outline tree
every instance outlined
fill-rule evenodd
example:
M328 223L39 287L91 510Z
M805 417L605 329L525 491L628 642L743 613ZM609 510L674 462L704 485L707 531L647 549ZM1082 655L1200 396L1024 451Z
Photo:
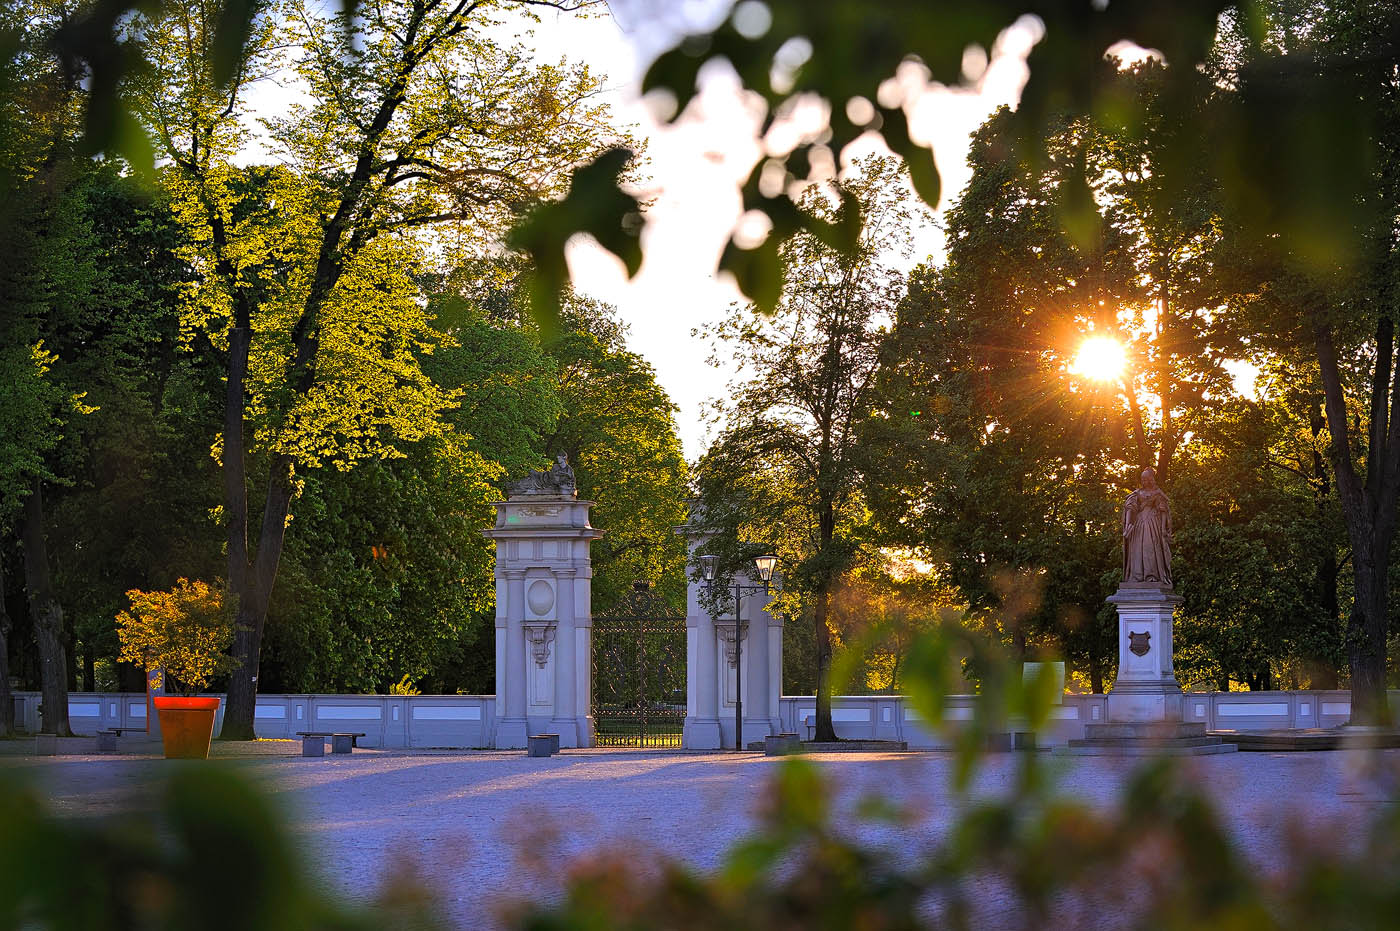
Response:
M1282 3L1263 9L1257 22L1229 22L1215 66L1223 80L1215 125L1237 127L1220 174L1235 262L1231 306L1238 328L1287 359L1310 353L1318 369L1333 477L1351 549L1352 604L1346 620L1353 724L1384 724L1391 719L1385 688L1390 566L1400 494L1400 367L1395 360L1395 310L1391 288L1400 254L1394 218L1400 214L1400 188L1395 179L1400 147L1393 65L1400 56L1400 14L1387 5Z
M215 676L228 670L236 661L225 652L232 642L234 632L225 594L220 586L181 578L169 592L132 590L126 593L131 606L118 614L116 620L121 647L121 658L144 669L159 668L168 688L172 679L189 694L208 688Z
M17 519L24 558L24 580L40 661L44 732L69 735L64 613L54 588L46 538L43 487L58 478L49 460L68 417L84 411L80 392L69 392L51 375L56 358L44 345L65 316L93 299L95 267L87 248L90 232L70 186L84 166L76 156L77 128L82 116L81 72L62 68L49 43L70 11L66 4L43 2L19 18L7 10L5 25L16 31L7 46L3 83L23 84L24 92L8 95L0 122L0 140L6 165L0 197L6 204L0 247L9 258L0 277L0 302L8 312L0 322L0 403L7 439L0 441L0 527Z
M404 446L404 458L362 464L349 471L323 470L309 474L298 507L297 532L289 541L272 606L261 684L273 691L383 692L404 677L431 691L454 692L469 684L456 678L470 656L489 652L493 595L489 544L479 533L491 520L490 502L499 496L490 483L500 468L473 451L467 436L451 433Z
M625 329L609 307L581 300L566 302L560 337L545 344L558 367L558 395L563 411L554 429L543 439L542 452L546 461L563 451L577 472L580 496L598 502L590 520L607 532L592 546L594 603L603 611L620 602L639 580L654 585L673 606L684 602L686 543L673 529L685 522L689 472L675 428L675 405L657 381L653 366L625 346Z
M15 730L14 707L10 686L10 654L9 647L12 625L5 602L4 571L3 558L0 558L0 739L12 736Z
M1081 123L1062 122L1045 169L1037 171L1015 158L1002 133L1011 115L1003 110L976 133L968 159L974 171L967 190L947 214L948 258L943 268L922 267L913 273L881 361L875 414L862 427L864 444L884 451L883 465L867 474L866 489L879 539L911 549L961 594L971 622L995 629L1021 657L1047 648L1070 659L1101 692L1115 656L1112 622L1100 613L1116 566L1117 515L1113 495L1122 475L1121 462L1138 462L1144 433L1137 424L1138 445L1129 440L1129 411L1116 389L1071 377L1066 370L1084 332L1119 332L1117 309L1138 294L1127 235L1106 224L1090 249L1081 250L1060 226L1067 176L1084 173L1094 138Z
M1256 689L1336 686L1338 668L1344 663L1344 639L1337 620L1335 594L1330 602L1318 589L1319 554L1330 554L1334 563L1344 535L1335 499L1320 514L1311 472L1311 445L1293 431L1282 398L1268 395L1259 400L1235 399L1208 422L1198 422L1192 441L1183 448L1174 483L1174 553L1181 565L1179 591L1184 598L1176 633L1178 677L1185 683L1202 682L1226 692L1235 681Z
M735 386L728 403L721 405L726 429L697 467L705 519L735 542L757 529L773 535L785 562L784 586L803 597L815 628L817 707L814 740L836 740L831 720L831 608L835 585L853 563L860 545L852 527L860 518L859 482L864 462L857 429L872 403L872 383L885 333L880 320L891 315L904 285L903 275L886 263L891 247L911 249L909 228L915 219L906 192L906 178L895 159L871 158L859 162L837 190L812 188L802 206L835 225L852 222L857 212L865 219L860 249L852 252L839 251L810 234L785 243L784 267L790 270L772 320L756 305L738 308L712 332L717 346L731 349L749 379Z
M517 259L463 265L445 280L433 303L459 346L441 350L425 363L435 380L461 390L460 406L449 416L455 430L471 435L471 446L502 466L502 483L565 454L576 472L581 497L597 502L591 520L607 534L592 546L594 603L604 611L627 595L638 580L657 586L673 605L684 600L685 543L673 530L684 521L689 476L674 423L676 409L647 361L626 347L627 329L612 307L570 292L563 295L562 312L554 327L531 316L526 271Z
M164 18L139 18L128 35L142 48L150 67L129 81L138 112L169 167L161 175L192 247L189 260L202 273L187 302L187 324L202 331L227 366L225 423L218 451L224 474L229 586L239 601L234 653L242 664L230 680L223 737L251 739L259 655L297 481L297 470L400 455L397 445L441 432L440 415L454 400L422 374L420 352L440 339L409 270L425 260L424 239L439 227L486 246L525 205L561 192L566 171L600 146L605 112L591 100L599 84L586 69L524 65L524 50L497 45L487 33L498 10L534 4L396 3L327 17L305 3L293 2L276 14L261 5L248 9L249 39L224 73L216 54L215 7L181 7ZM278 44L289 45L290 64L309 90L309 102L269 126L281 166L241 171L232 162L247 137L244 119L250 87L278 62ZM249 462L266 470L260 529L250 535Z

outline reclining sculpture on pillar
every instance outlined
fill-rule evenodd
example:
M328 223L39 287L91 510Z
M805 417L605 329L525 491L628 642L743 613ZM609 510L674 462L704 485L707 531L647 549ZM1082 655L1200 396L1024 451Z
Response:
M533 471L522 478L506 484L506 491L509 498L532 495L559 497L576 497L577 491L575 473L568 463L566 454L561 452L557 456L554 465L548 470Z

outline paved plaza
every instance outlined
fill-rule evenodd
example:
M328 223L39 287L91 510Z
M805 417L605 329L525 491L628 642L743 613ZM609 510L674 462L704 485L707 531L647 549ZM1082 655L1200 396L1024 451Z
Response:
M702 868L717 865L727 847L752 823L778 759L751 754L576 750L536 760L517 752L418 753L357 750L352 756L301 759L287 741L264 741L235 753L216 744L216 765L238 766L273 794L299 833L325 881L355 896L369 896L397 869L407 866L421 874L443 899L451 916L466 928L486 925L500 905L523 896L555 897L570 860L619 850L640 864L655 854L674 856ZM1366 772L1362 757L1348 752L1242 753L1182 761L1186 772L1208 789L1253 861L1265 870L1281 858L1291 827L1325 824L1325 837L1346 838L1395 797ZM913 815L897 827L860 827L865 837L902 856L935 840L948 823L952 755L931 752L899 754L827 754L810 756L829 779L839 811L875 792L907 807ZM36 758L7 754L2 764L28 771L59 813L95 816L132 806L172 763L134 755ZM1044 762L1059 770L1063 791L1086 802L1110 805L1135 761L1109 758L1052 758ZM990 795L1008 790L1016 766L1013 756L988 756L975 792ZM1393 773L1400 769L1400 751L1383 751L1368 760Z

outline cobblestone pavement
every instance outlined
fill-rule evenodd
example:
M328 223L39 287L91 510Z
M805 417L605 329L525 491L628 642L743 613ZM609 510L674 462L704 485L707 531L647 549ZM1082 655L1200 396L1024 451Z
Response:
M245 752L222 750L219 765L239 766L268 789L288 814L326 881L354 895L371 895L397 868L413 868L440 894L453 918L464 927L482 927L503 903L523 896L554 898L571 859L622 852L632 863L667 854L703 868L719 863L726 848L752 824L777 760L757 755L627 751L566 751L550 759L529 759L521 752L402 752L359 750L349 756L301 759L287 742L261 742ZM1182 766L1212 794L1248 855L1263 870L1279 862L1293 828L1325 824L1328 838L1346 838L1381 807L1400 803L1365 772L1366 765L1400 772L1400 749L1362 757L1349 752L1241 753L1187 760ZM911 816L896 826L860 828L861 835L900 856L931 843L947 825L953 757L945 753L812 755L833 786L839 811L874 793L907 807ZM76 815L109 812L129 804L171 764L141 756L65 756L41 758L5 754L0 764L30 771L59 812ZM1109 758L1050 758L1065 794L1096 804L1111 805L1135 761ZM1012 756L987 757L975 791L989 796L1008 791L1016 768Z

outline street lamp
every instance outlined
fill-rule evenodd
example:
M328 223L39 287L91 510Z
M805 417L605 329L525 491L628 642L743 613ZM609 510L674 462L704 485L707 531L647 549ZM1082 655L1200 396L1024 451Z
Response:
M734 595L735 619L736 751L743 750L742 727L742 646L743 626L741 618L741 603L743 595L761 593L767 595L770 590L770 584L777 561L776 555L763 555L754 558L755 569L763 585L744 585L736 583L729 587ZM700 560L702 577L706 584L707 593L712 591L717 572L719 557L714 555L701 555Z

